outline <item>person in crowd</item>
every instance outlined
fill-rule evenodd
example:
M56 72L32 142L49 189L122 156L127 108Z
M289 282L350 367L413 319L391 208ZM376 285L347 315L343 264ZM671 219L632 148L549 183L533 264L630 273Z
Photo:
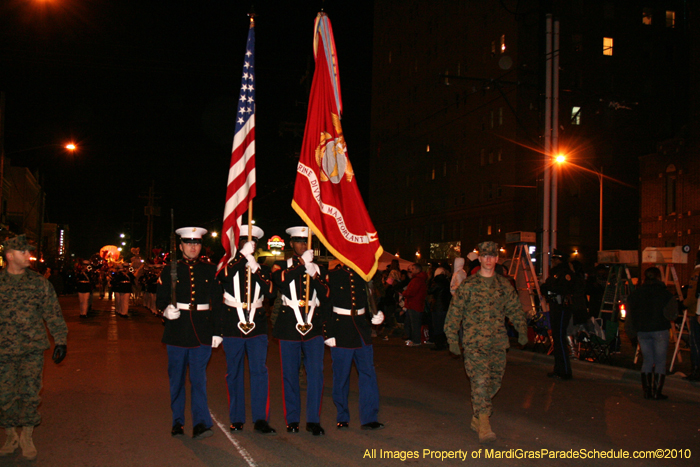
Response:
M698 295L700 291L698 287L698 282L700 278L700 249L696 254L695 266L690 278L687 296L684 301L684 305L687 309L687 318L689 323L690 333L689 343L690 349L691 369L691 373L683 379L691 381L700 381L700 308L698 305Z
M433 331L432 340L435 345L431 350L437 351L447 349L447 342L444 331L444 324L446 315L452 296L450 290L450 283L445 270L443 267L437 267L428 288L428 295L433 296L433 302L431 311L431 315Z
M461 257L457 257L454 261L454 271L453 271L450 283L450 291L453 296L459 286L468 275L464 269L465 259Z
M644 281L642 285L634 290L627 298L627 313L625 323L625 330L630 339L637 338L643 357L641 377L644 398L660 400L669 398L661 392L665 383L666 367L666 359L669 342L669 330L678 313L678 303L661 280L661 271L656 267L649 267L644 273Z
M579 282L573 268L557 249L552 253L552 266L549 276L540 288L548 301L553 345L554 369L546 376L569 381L572 377L572 370L569 358L569 353L566 346L567 330L572 314L575 293Z
M427 293L427 277L426 273L422 271L422 265L415 263L410 266L410 281L402 295L404 299L404 307L406 308L405 333L405 345L411 347L421 345L421 329Z

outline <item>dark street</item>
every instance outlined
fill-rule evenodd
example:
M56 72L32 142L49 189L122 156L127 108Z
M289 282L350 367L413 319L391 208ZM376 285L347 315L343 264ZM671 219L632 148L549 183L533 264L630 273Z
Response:
M243 433L229 434L223 348L214 351L208 370L209 406L215 421L215 436L198 442L191 439L191 424L186 424L186 438L171 438L166 349L160 342L162 330L161 321L139 306L132 306L130 320L117 318L111 302L94 298L95 315L87 320L78 320L77 296L60 297L69 328L68 355L62 364L45 363L43 397L40 409L43 420L34 437L39 454L36 466L89 466L162 465L197 466L266 465L380 465L460 463L462 459L448 458L442 461L434 456L467 454L471 465L552 465L695 465L699 442L700 388L680 379L679 375L670 376L667 383L668 402L643 400L635 371L575 361L573 381L554 381L544 376L550 368L550 356L511 349L501 392L494 398L493 428L499 438L494 444L481 446L469 426L471 411L467 379L460 361L449 357L447 352L433 352L428 345L406 349L401 339L375 340L375 359L381 395L380 419L387 427L377 432L360 431L357 419L357 382L354 374L351 384L351 429L339 433L335 428L335 410L331 397L332 382L330 352L326 351L324 400L321 421L326 430L326 437L312 437L309 433L289 434L284 430L278 344L272 340L269 353L271 424L279 433L270 437L253 432L250 411ZM677 458L655 460L549 459L550 451L572 451L567 455L620 455L620 451L663 450ZM13 457L0 459L0 466L24 463L19 449ZM508 455L545 455L539 459L508 459Z

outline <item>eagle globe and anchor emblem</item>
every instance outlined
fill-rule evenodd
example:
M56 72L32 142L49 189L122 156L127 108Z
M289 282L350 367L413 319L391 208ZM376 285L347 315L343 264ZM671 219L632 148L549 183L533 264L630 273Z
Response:
M339 118L336 114L331 114L334 129L338 136L335 138L328 132L322 131L320 137L320 142L315 151L315 159L320 168L320 178L322 182L326 181L330 181L335 184L340 183L344 177L350 183L355 173L347 156L347 148Z

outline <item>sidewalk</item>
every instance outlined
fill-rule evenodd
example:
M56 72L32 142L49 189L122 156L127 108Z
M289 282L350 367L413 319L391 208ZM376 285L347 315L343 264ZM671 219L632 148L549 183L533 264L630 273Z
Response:
M624 322L620 326L620 352L612 354L612 364L593 362L571 358L574 379L578 377L601 378L630 382L641 385L640 378L640 372L642 361L641 354L637 363L634 362L636 347L634 347L624 331ZM682 362L676 357L673 373L668 372L664 390L698 400L700 400L700 382L691 382L683 379L690 371L690 354L685 343L681 342L679 353ZM533 349L531 343L524 349L519 349L516 343L511 342L511 347L508 352L508 358L515 361L553 367L554 360L553 356L545 354L542 348ZM667 357L667 372L670 365L675 347L675 342L670 342Z

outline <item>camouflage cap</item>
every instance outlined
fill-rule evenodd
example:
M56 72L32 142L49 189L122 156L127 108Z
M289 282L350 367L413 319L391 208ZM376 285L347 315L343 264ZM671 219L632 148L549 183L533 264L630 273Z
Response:
M477 249L480 256L499 256L499 248L497 243L490 241L486 241L478 244Z
M11 250L24 251L29 251L34 250L37 248L27 241L26 235L22 234L11 238L6 239L3 245L5 251Z

